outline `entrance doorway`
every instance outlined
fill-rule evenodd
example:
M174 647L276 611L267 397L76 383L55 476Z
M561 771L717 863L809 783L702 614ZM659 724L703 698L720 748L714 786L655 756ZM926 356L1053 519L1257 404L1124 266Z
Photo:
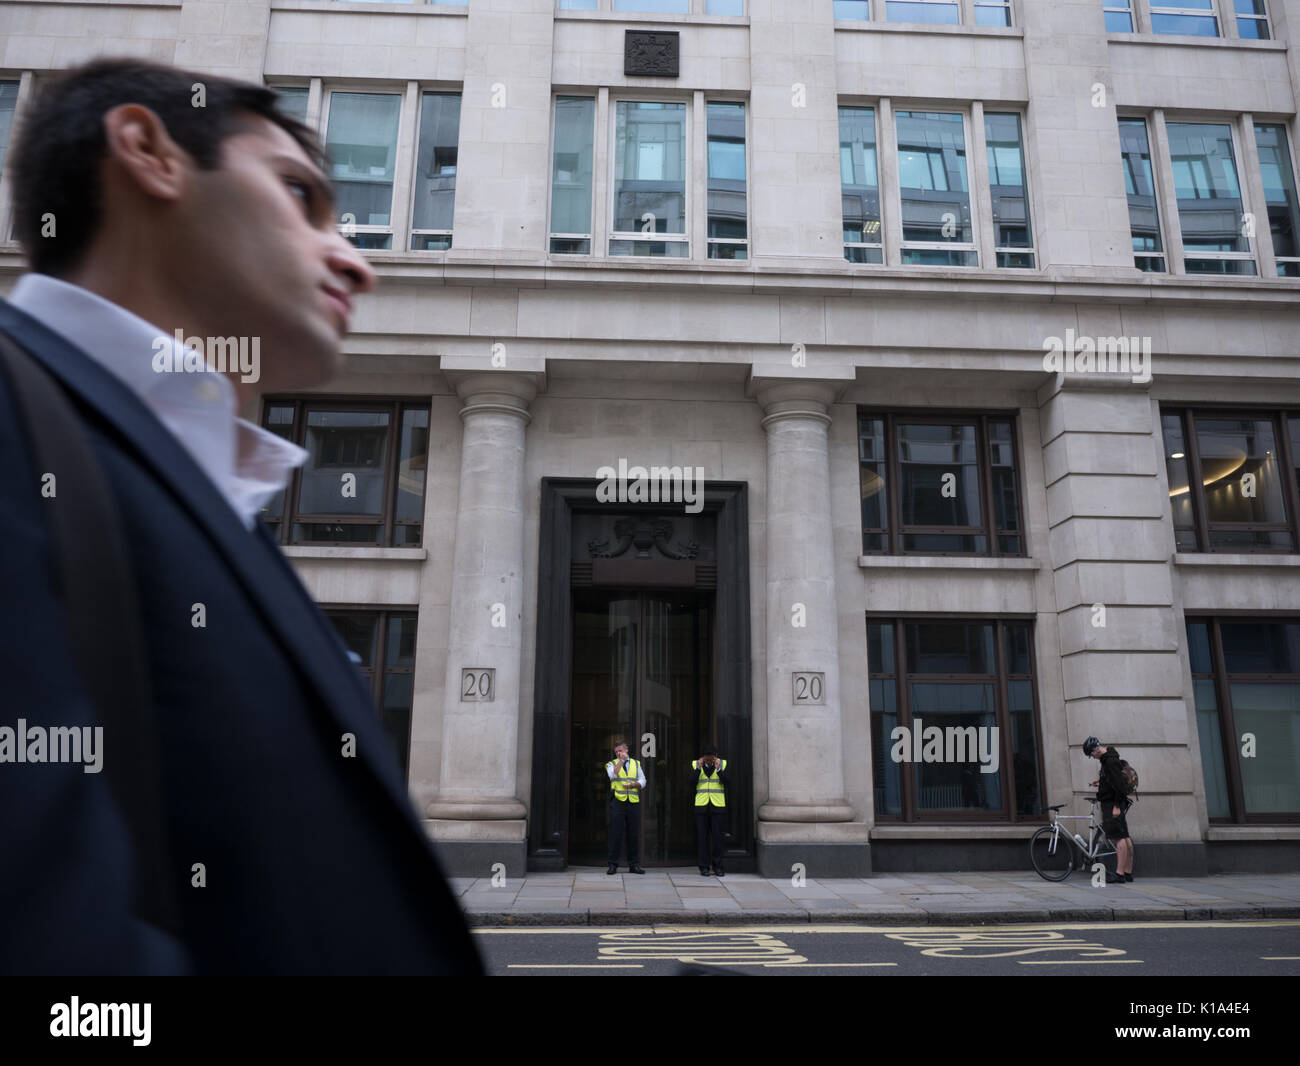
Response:
M714 592L692 589L625 590L589 588L573 590L569 810L569 863L602 863L606 860L609 784L604 768L618 739L628 742L630 755L642 764L648 783L641 799L641 861L647 864L692 865L696 851L690 764L715 736L713 698Z

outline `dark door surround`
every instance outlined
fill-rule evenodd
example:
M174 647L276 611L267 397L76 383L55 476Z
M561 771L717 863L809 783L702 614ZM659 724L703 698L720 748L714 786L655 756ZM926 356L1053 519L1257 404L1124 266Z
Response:
M541 483L532 780L528 835L528 870L562 870L566 867L569 769L572 573L574 516L581 513L663 511L663 505L601 504L596 498L598 479L543 478ZM751 698L750 693L750 623L747 484L742 482L706 482L702 510L713 517L716 531L716 571L714 661L714 703L718 746L731 760L733 791L729 799L732 845L727 852L733 868L740 870L753 861L754 847Z

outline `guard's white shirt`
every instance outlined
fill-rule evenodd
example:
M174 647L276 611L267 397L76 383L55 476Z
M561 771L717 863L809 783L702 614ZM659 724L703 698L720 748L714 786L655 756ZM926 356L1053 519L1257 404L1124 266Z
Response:
M213 369L158 371L153 368L160 338L172 349L176 348L176 338L115 304L87 290L46 275L29 273L19 279L8 301L67 340L123 381L161 421L209 478L249 531L254 529L262 506L284 487L291 472L308 458L308 451L237 416L237 394L227 377Z

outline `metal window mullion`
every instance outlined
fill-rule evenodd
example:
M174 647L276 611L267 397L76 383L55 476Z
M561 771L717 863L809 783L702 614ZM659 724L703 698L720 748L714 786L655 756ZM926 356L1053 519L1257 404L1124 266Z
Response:
M890 533L888 550L890 554L900 555L904 554L904 542L901 524L901 463L899 459L899 450L895 437L897 427L892 413L886 413L885 418L886 441L885 439L887 480L886 487Z
M1211 552L1207 506L1205 499L1194 414L1191 410L1178 413L1183 422L1185 454L1188 460L1189 476L1189 492L1192 498L1193 520L1200 552Z
M993 497L992 460L988 427L989 415L979 415L976 424L976 441L979 482L982 486L981 515L985 526L986 546L985 552L975 554L984 554L993 556L1000 555Z

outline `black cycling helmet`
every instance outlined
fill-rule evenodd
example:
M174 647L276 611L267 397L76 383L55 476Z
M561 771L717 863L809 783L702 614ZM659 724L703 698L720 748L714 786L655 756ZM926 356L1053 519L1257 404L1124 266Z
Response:
M1101 746L1101 742L1094 736L1090 736L1082 743L1082 750L1085 755L1090 757L1094 749Z

